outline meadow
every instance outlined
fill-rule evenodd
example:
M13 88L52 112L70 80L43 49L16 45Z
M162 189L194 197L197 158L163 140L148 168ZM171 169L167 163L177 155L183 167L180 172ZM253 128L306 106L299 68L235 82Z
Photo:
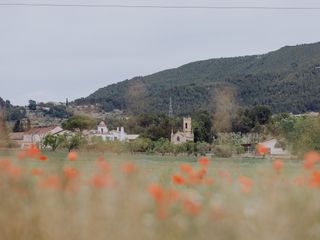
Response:
M138 155L85 152L42 152L35 147L24 151L0 151L0 239L8 240L17 239L21 240L91 239L209 239L319 239L320 235L320 173L317 169L317 164L320 160L320 154L311 151L302 160L292 159L282 160L265 157L248 158L240 157L221 159L211 157L177 156Z

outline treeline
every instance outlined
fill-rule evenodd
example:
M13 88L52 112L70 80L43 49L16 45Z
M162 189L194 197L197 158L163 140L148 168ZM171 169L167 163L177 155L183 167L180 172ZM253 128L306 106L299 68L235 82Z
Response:
M297 116L286 114L279 114L274 117L269 125L269 130L271 134L278 137L282 146L288 148L292 154L302 155L309 151L320 151L320 120L319 116L313 116L307 115L303 116Z
M285 47L280 50L257 56L213 59L191 63L175 69L167 70L144 77L137 77L99 89L88 97L76 100L76 105L100 103L106 112L118 109L124 110L128 113L154 112L159 113L166 113L169 108L169 100L171 96L175 115L191 114L196 111L202 110L212 112L217 108L217 93L222 89L227 88L234 89L236 100L242 107L261 105L268 105L274 113L286 112L299 113L311 111L320 111L320 102L318 95L320 88L319 80L320 76L319 62L320 56L320 43L289 47Z

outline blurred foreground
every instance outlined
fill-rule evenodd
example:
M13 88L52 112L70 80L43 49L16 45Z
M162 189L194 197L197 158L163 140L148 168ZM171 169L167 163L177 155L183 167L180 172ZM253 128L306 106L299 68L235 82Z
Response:
M320 160L320 156L315 152L308 153L303 161L294 162L268 159L234 160L227 159L222 161L205 157L198 159L189 158L167 161L161 157L156 161L144 160L144 156L132 156L132 160L128 162L130 155L122 156L113 155L105 156L75 152L46 155L35 147L22 152L0 152L0 232L2 240L23 239L29 240L71 239L160 239L286 239L320 239L320 204L319 199L320 171L316 170L316 165Z

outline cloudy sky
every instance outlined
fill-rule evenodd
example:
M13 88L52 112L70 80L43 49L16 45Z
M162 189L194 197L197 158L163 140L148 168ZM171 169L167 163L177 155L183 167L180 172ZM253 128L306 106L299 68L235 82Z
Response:
M136 76L147 75L164 69L177 67L189 62L203 59L265 53L287 45L316 42L320 41L320 10L225 10L177 9L139 9L48 7L14 7L0 6L0 97L8 99L14 104L25 105L30 98L39 101L64 101L67 96L70 100L86 96L101 87ZM20 3L101 4L196 5L223 6L319 7L319 0L179 0L142 0L138 1L120 0L114 1L102 0L0 0L0 3Z

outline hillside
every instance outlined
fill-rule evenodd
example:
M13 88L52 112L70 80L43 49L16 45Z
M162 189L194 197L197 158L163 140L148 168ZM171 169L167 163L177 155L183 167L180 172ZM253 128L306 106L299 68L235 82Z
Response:
M125 110L132 113L141 112L168 112L170 95L172 97L173 109L176 114L183 114L190 113L196 110L206 110L215 111L218 94L220 90L231 92L239 105L246 106L261 104L270 106L274 112L292 112L297 113L309 111L320 111L320 99L318 95L320 91L320 49L320 43L288 46L272 52L262 55L227 58L212 59L190 63L177 68L163 71L144 77L137 77L101 88L89 96L75 101L78 105L90 103L101 103L107 111L118 109Z

